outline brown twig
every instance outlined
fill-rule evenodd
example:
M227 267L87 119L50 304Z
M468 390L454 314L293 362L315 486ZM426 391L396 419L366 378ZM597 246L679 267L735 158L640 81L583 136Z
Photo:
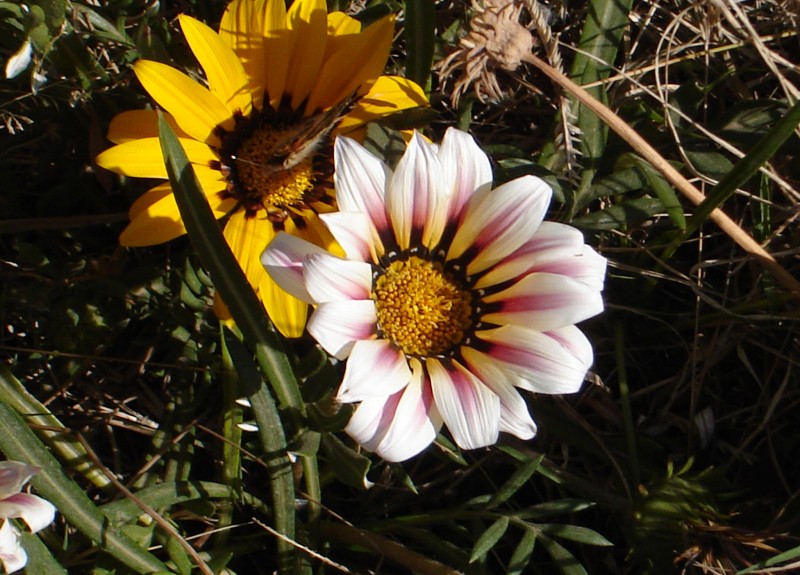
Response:
M526 61L538 69L560 87L572 95L595 114L622 138L640 155L665 177L673 186L695 205L699 205L706 196L693 185L658 153L650 144L610 109L569 78L533 54L528 54ZM769 253L719 208L715 208L710 215L710 219L716 224L742 248L761 264L784 287L800 300L800 282L795 278Z

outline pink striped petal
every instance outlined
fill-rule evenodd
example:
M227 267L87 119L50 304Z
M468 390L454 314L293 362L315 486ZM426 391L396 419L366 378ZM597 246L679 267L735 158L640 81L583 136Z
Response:
M10 461L0 461L0 500L4 499L21 491L24 485L39 471L38 467L32 466L21 462L8 460Z
M355 342L360 340L369 339L375 334L377 318L375 306L373 300L358 300L356 301L339 301L320 304L309 319L307 326L308 331L328 353L339 359L344 359L348 357Z
M585 244L581 232L573 227L558 223L545 221L541 224L532 238L507 258L499 263L476 282L476 288L480 289L499 284L532 272L546 272L567 275L585 283L597 291L602 290L605 274L606 260Z
M405 356L401 351L386 340L362 340L355 343L347 361L347 365L341 385L337 393L337 399L342 402L349 403L361 401L369 398L380 397L384 398L400 391L409 383L412 374Z
M23 569L27 563L28 556L20 543L20 533L9 520L2 519L0 522L0 561L6 573L12 573Z
M467 267L468 275L479 273L509 256L531 239L542 221L550 201L552 193L548 185L542 180L533 176L525 176L507 183L493 190L486 188L473 195L465 208L467 213L458 228L447 256L448 260L457 258L469 251L472 258Z
M345 260L327 253L316 253L306 257L303 272L306 288L314 303L323 303L332 301L351 300L364 300L370 297L372 281L372 266L365 262Z
M313 299L306 289L303 274L303 266L305 257L311 254L329 254L325 250L311 243L284 232L279 232L269 244L261 256L261 263L272 278L284 291L307 303L314 303Z
M398 246L401 250L420 245L432 247L439 241L447 219L447 205L449 197L444 185L442 167L438 157L436 147L426 142L416 131L403 156L397 166L386 194L386 203Z
M334 182L339 210L346 212L362 212L368 215L377 231L381 234L389 233L390 227L384 201L385 190L392 174L389 168L355 141L346 137L340 136L336 138L334 149L334 159L335 165Z
M513 324L534 329L538 331L546 331L577 323L600 313L603 309L603 302L600 292L570 277L548 273L533 273L524 277L506 289L483 298L488 305L488 311L481 316L482 321L500 325Z
M437 408L457 444L463 449L474 449L494 444L498 439L500 420L500 399L494 392L458 363L454 363L446 368L439 360L429 358L426 363Z
M368 216L361 212L343 212L342 211L318 215L325 224L344 251L348 259L362 261L377 261L376 245L380 247L380 240Z
M31 531L35 533L46 527L53 522L56 509L50 502L37 496L26 493L17 493L0 501L0 518L20 518L26 523Z
M579 389L592 362L592 347L582 332L572 325L545 333L512 325L477 333L481 341L472 350L465 348L462 352L471 369L481 361L494 361L498 367L520 378L512 383L517 386L537 393L554 394L573 393Z
M490 187L493 179L490 162L487 156L480 148L471 135L453 128L448 128L442 141L439 153L443 170L445 189L453 191L449 201L448 215L451 220L456 220L466 202L476 191Z
M488 387L500 398L500 431L509 433L524 440L530 439L537 433L537 428L529 413L527 404L513 385L520 379L511 373L503 369L492 359L470 348L462 348L462 354L469 369Z
M367 399L361 403L348 424L345 431L366 449L374 452L389 462L400 462L415 456L433 442L441 426L442 421L435 404L429 383L425 380L423 371L418 361L412 362L412 377L409 383L403 390L384 398Z

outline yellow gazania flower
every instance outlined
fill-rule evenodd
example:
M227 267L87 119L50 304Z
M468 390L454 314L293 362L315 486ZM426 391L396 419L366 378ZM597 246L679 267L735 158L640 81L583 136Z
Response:
M283 0L233 0L223 16L218 33L187 15L179 18L184 35L205 73L207 87L166 64L140 59L134 66L135 75L157 104L167 112L217 218L226 217L224 236L276 326L286 337L300 337L306 324L307 304L279 289L258 261L265 246L282 230L327 248L336 245L316 214L333 210L330 149L334 133L348 133L367 122L396 111L427 104L420 87L406 79L381 75L388 58L393 32L393 18L387 17L362 30L360 22L340 12L327 13L325 0L296 0L287 11ZM111 123L108 138L117 145L97 156L96 163L105 168L130 177L168 178L159 146L156 111L138 110L119 114ZM171 240L186 232L168 181L148 190L130 208L131 221L119 238L125 246L151 246ZM303 131L324 136L315 146L303 147ZM318 124L330 124L337 112L346 113L334 130L326 130ZM218 312L225 317L224 305L217 305Z

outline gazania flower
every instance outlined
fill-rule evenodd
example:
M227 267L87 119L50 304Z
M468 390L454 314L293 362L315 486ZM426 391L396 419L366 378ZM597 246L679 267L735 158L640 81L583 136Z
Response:
M191 17L181 16L179 20L187 41L205 72L207 86L165 64L141 59L133 66L136 76L158 105L166 111L217 217L226 218L224 235L279 331L292 338L302 334L308 306L276 288L259 263L259 255L278 230L283 230L323 246L331 246L332 238L316 218L319 212L332 211L330 150L333 133L350 131L368 121L399 110L425 104L425 97L417 84L397 77L381 76L388 57L393 31L393 18L386 18L363 29L358 21L338 11L328 14L324 0L296 0L287 12L284 0L234 0L225 12L218 33ZM167 178L158 138L156 111L139 110L124 113L113 119L108 136L116 145L96 158L98 165L130 177ZM149 190L131 206L131 224L121 233L122 245L142 246L160 244L186 233L168 181Z
M494 444L501 430L527 440L536 433L535 425L517 388L538 393L558 394L578 391L593 357L590 342L574 324L600 313L606 261L583 242L582 234L568 225L543 221L552 190L540 179L528 175L493 189L489 160L469 135L450 128L439 148L416 134L394 172L351 139L338 137L335 148L335 184L340 212L320 216L347 255L345 260L287 234L279 234L261 257L266 269L284 289L317 306L306 328L327 352L348 362L337 396L341 402L361 402L345 430L359 443L390 461L402 461L416 454L432 442L444 422L459 447L470 449Z
M22 488L38 470L38 468L14 461L2 461L0 465L0 561L8 574L22 569L27 564L27 555L20 543L20 532L9 519L21 518L34 534L54 521L55 508L51 503L35 495L20 492Z

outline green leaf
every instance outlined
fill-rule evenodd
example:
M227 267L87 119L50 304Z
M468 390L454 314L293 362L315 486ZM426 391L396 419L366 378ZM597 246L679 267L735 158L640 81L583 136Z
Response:
M649 184L650 188L661 202L665 211L676 226L680 229L686 228L686 222L683 208L677 195L674 189L659 172L648 163L641 158L632 154L627 155L634 163L637 168L643 173Z
M95 464L81 444L46 407L30 394L20 382L3 363L0 363L0 401L4 402L19 413L28 414L27 421L37 426L37 435L43 441L68 465L87 479L97 488L107 488L111 482Z
M506 516L502 516L485 530L475 543L471 552L469 563L473 563L487 554L504 535L509 525L510 519Z
M509 560L508 569L505 575L523 575L532 555L537 537L537 533L532 529L527 528L523 530L523 534L519 542Z
M304 429L305 407L295 378L277 335L270 327L265 312L226 241L177 136L159 113L159 136L169 179L181 216L191 240L246 341L254 350L261 369L268 379L277 397L294 422L298 434ZM254 412L263 449L269 456L268 465L274 502L274 517L276 529L289 540L295 539L294 485L282 422L273 399L260 378L253 378L251 367L245 372L240 372L241 380ZM279 573L290 573L293 569L295 548L286 540L278 539ZM252 361L236 342L237 337L228 337L226 343L237 368Z
M589 7L571 71L572 78L579 84L583 85L597 82L607 77L612 69L623 34L627 26L632 0L593 0ZM576 109L578 119L577 124L581 131L581 146L583 170L579 187L573 200L573 206L584 205L583 195L588 192L599 166L600 160L604 153L608 134L608 127L593 113L584 106L578 105ZM596 86L586 90L604 104L608 103L605 86Z
M370 459L356 452L348 447L333 434L325 433L321 439L321 445L329 464L330 468L338 480L347 485L359 488L370 488L373 484L366 478L371 465Z
M530 478L538 470L545 455L541 455L533 459L528 461L518 468L498 490L487 504L487 509L491 509L495 508L503 503L515 494Z
M406 42L406 69L405 76L427 90L433 62L435 33L435 3L430 0L405 0L405 22L404 35Z
M638 224L649 219L664 209L662 202L656 198L637 198L604 209L575 219L571 222L576 226L583 229L603 231L608 230L624 229Z
M523 519L530 519L537 520L555 515L576 513L594 506L594 502L578 499L565 498L560 500L548 501L527 507L515 512L516 516Z
M543 534L539 534L538 540L550 556L559 572L565 575L588 575L586 570L574 556L574 555L558 543Z
M4 403L0 403L0 449L8 459L20 461L39 467L41 471L31 479L31 484L40 495L54 504L67 521L115 559L136 572L142 574L168 570L166 566L154 556L108 525L108 520L87 496L85 491L65 475L60 464L36 437L16 411Z
M600 534L593 530L581 526L562 524L537 524L537 526L542 532L552 536L570 540L589 545L598 546L613 546L613 544Z
M55 557L54 557L38 536L26 531L22 531L20 537L21 542L28 556L28 561L26 565L26 572L30 574L43 575L67 575L67 571L63 568Z

